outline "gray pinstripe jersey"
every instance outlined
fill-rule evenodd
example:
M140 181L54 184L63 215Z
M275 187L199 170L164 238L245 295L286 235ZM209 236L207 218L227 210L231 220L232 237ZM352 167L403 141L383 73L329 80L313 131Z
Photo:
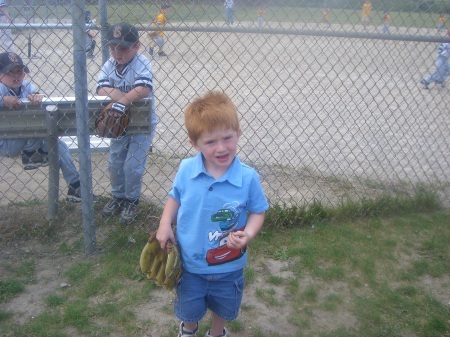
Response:
M98 84L96 89L97 93L99 89L104 87L111 88L115 88L126 93L139 86L144 86L150 88L151 91L148 97L152 99L151 107L152 117L151 119L152 125L156 125L156 112L154 98L154 86L153 81L152 66L149 60L144 56L138 53L121 71L117 71L117 62L111 57L103 66L98 77Z
M439 45L438 50L438 56L441 57L445 58L447 61L450 57L450 43L443 43Z

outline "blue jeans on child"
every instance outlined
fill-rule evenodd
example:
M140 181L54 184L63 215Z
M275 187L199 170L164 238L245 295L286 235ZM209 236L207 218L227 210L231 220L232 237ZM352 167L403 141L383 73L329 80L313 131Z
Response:
M154 135L154 127L151 134L140 134L126 135L122 137L110 140L109 165L109 170L111 182L111 191L114 198L118 199L139 200L142 188L142 179L145 171L149 151L152 144L152 140Z
M245 283L242 269L234 272L215 274L193 274L184 270L177 288L177 296L175 301L174 310L176 316L184 322L196 322L200 321L209 309L223 319L227 321L233 320L237 318L242 299Z
M46 139L34 138L30 139L8 139L0 140L0 156L5 157L19 157L23 151L34 152L40 149L45 152L49 151ZM58 141L59 163L64 179L68 184L72 184L80 180L79 174L74 163L67 144L61 140Z

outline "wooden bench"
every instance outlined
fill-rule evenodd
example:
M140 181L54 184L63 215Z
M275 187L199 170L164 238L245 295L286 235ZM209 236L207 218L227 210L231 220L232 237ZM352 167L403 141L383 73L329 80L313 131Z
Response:
M73 137L77 136L77 116L75 108L76 97L51 97L49 98L44 98L42 104L38 105L32 105L27 101L23 99L23 105L18 109L11 109L4 107L0 108L0 139L25 138L47 138L49 146L49 174L48 197L48 218L51 219L55 217L58 210L59 188L59 167L58 140L62 137ZM127 134L146 133L150 133L151 128L150 111L151 99L145 99L133 103L131 111L131 121L127 128ZM88 114L89 134L91 137L96 135L95 128L96 113L111 101L109 97L101 96L90 96L88 99ZM85 152L88 149L78 149Z

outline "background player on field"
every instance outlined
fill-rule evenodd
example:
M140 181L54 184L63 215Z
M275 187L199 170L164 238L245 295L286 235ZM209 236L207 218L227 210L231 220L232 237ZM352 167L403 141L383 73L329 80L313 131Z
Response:
M330 9L329 7L325 7L322 12L322 17L323 15L322 21L325 25L325 29L326 28L330 26Z
M261 28L263 27L264 23L264 18L265 10L262 4L260 4L257 8L258 23L258 27Z
M372 4L370 0L366 0L362 6L362 17L361 21L364 26L365 26L371 22L370 13L371 15L372 8Z
M234 0L225 0L223 5L224 5L226 17L226 21L228 25L234 25Z
M124 112L126 107L131 105L135 101L145 98L152 98L150 110L152 131L148 133L126 135L110 140L109 163L109 168L112 198L104 207L102 212L103 216L111 216L120 211L120 221L128 224L134 221L139 211L138 206L142 188L142 180L145 170L149 151L151 147L157 121L154 97L154 87L151 63L146 57L138 53L140 47L139 34L136 28L130 24L123 22L110 27L107 34L107 43L112 57L103 66L98 77L97 94L101 96L109 96L114 103L112 108L117 116Z
M435 63L435 68L436 66L435 72L426 77L420 82L424 87L424 89L429 89L429 84L434 82L441 85L441 88L445 86L445 82L450 75L450 66L449 62L450 56L450 43L441 43L438 47L438 57ZM450 36L450 30L448 30L447 35Z
M154 55L154 49L157 45L159 47L158 56L167 56L163 50L165 42L165 35L163 29L166 24L167 24L167 20L166 16L171 5L167 3L163 4L160 11L152 23L159 28L158 34L154 38L150 33L148 35L151 41L149 51L150 55Z
M2 28L0 32L0 44L1 44L3 48L0 52L5 51L15 52L14 51L12 36L11 29L3 28ZM3 24L10 24L11 20L9 14L6 4L4 0L0 0L0 23Z
M391 20L392 22L392 17L389 11L385 11L383 17L383 25L381 33L384 34L391 34L390 30Z
M445 26L446 20L444 14L440 14L440 16L439 16L437 24L438 32L439 33L444 30L445 30Z

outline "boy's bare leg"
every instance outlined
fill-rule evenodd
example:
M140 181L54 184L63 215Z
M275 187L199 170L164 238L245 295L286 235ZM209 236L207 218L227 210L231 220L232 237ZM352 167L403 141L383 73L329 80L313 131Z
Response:
M210 336L219 336L223 335L223 331L225 326L226 321L213 312L212 312L211 316L212 320L212 325L210 331Z
M193 331L197 329L197 323L195 322L183 322L184 328L188 330Z

